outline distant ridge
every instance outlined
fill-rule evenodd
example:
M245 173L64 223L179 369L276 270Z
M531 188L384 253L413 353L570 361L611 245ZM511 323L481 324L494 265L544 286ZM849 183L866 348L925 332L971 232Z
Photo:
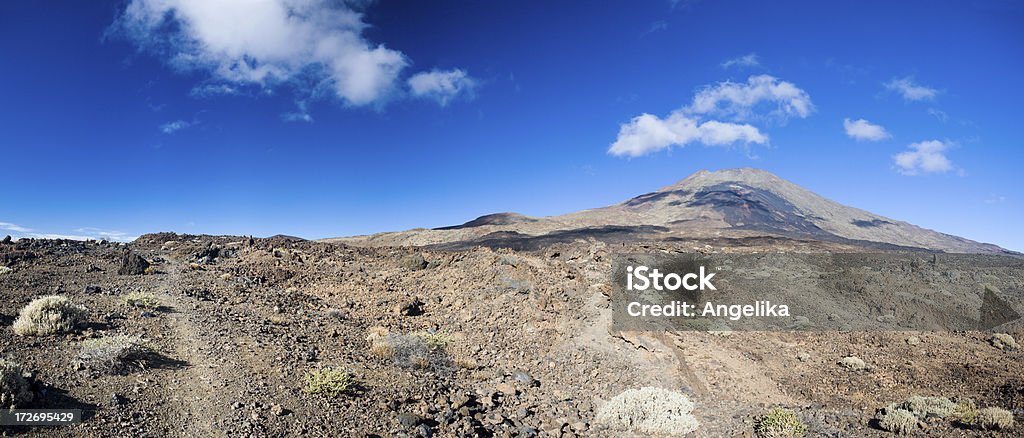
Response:
M900 249L968 253L1012 253L1000 247L930 230L834 202L764 170L742 168L714 171L701 170L673 184L614 205L550 217L531 217L515 213L499 213L482 216L463 224L429 230L423 229L324 240L364 246L431 246L455 248L477 245L526 249L582 239L593 239L610 242L767 237L816 241L878 249Z

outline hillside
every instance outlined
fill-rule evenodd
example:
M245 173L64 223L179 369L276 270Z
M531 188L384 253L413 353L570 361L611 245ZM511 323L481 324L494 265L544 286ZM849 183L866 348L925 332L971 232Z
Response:
M714 171L700 171L672 185L630 199L614 205L550 217L531 217L513 213L501 213L486 215L461 225L432 229L421 229L324 240L362 246L431 246L448 249L461 249L474 246L505 247L517 249L536 249L553 243L592 239L609 243L648 241L713 240L718 244L723 239L745 239L769 237L822 243L827 247L850 250L850 248L920 250L960 253L1006 253L1000 247L930 230L834 202L766 171L746 168Z

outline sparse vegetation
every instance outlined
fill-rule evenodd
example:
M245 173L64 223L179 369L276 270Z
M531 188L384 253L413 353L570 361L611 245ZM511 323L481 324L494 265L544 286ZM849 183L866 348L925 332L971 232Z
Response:
M346 313L341 309L331 308L326 313L326 315L334 319L339 320L345 320L347 317Z
M395 353L395 348L390 343L386 342L378 342L371 344L370 351L372 355L378 358L383 359L390 359L394 357Z
M56 295L39 298L31 302L19 312L19 316L13 325L14 333L23 336L43 336L57 333L70 332L87 319L87 309L72 303L67 297Z
M1 275L7 274L13 271L12 269L6 266L0 265L0 275Z
M919 425L918 417L908 410L897 408L891 406L883 410L878 420L878 425L884 430L899 434L908 434L916 431Z
M868 368L868 367L865 361L855 356L849 356L841 359L838 363L840 366L849 370L854 371L864 370Z
M383 359L391 359L396 365L407 368L428 369L426 368L441 369L446 368L452 362L446 353L445 348L451 340L450 336L441 333L421 331L403 335L390 333L382 327L373 327L368 330L367 340L370 344L370 352L373 356Z
M403 257L400 261L400 265L405 269L412 271L416 271L420 270L425 269L430 265L425 259L422 254L416 253Z
M805 435L808 429L807 425L800 421L794 412L790 410L782 408L774 408L757 420L755 427L755 432L758 437L765 438L779 438L802 437Z
M978 409L975 403L972 399L962 399L957 402L957 408L954 415L961 424L970 425L974 424L978 411Z
M0 409L14 408L29 402L33 399L33 394L30 389L29 384L23 376L23 371L20 365L10 360L0 359Z
M510 254L501 254L498 260L501 265L505 265L515 267L520 263L519 258L514 255Z
M895 407L906 410L912 413L919 418L923 419L931 417L944 418L952 415L956 413L958 409L958 404L945 397L919 396L913 396L904 402Z
M308 394L316 394L331 397L338 397L348 392L354 388L355 381L351 375L343 369L338 367L330 367L308 372L305 376L305 386L302 390Z
M421 337L431 349L439 349L444 348L452 341L452 337L446 334L439 332L420 331L412 333L411 335Z
M925 420L929 418L951 418L963 425L983 429L1004 429L1012 426L1013 420L1012 414L999 408L988 408L979 410L973 400L966 398L961 398L954 401L946 397L928 396L914 396L901 403L894 403L879 411L878 423L881 428L901 434L908 433L914 430Z
M597 412L596 421L607 425L615 429L625 429L648 435L682 435L696 430L700 426L695 417L690 414L694 406L687 396L677 392L655 387L643 387L643 388L627 390L608 401Z
M132 292L122 296L122 302L126 305L132 307L152 310L159 308L161 304L154 294L145 292Z
M1018 349L1018 344L1012 335L1004 333L997 333L990 336L989 343L996 348L1004 350L1014 350Z
M1008 410L996 407L989 407L978 410L976 415L972 424L977 427L984 430L1005 430L1014 426L1014 418L1012 413Z
M78 357L87 368L106 373L115 373L124 371L133 363L142 366L141 357L151 350L139 336L119 335L84 340Z

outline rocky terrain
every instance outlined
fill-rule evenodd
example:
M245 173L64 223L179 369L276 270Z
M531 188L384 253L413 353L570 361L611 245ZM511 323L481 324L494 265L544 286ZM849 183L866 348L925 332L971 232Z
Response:
M382 436L710 436L755 436L772 408L786 408L814 436L892 436L880 427L878 411L914 396L938 396L1008 410L1020 423L1024 410L1024 354L1011 338L1024 335L1012 322L987 331L819 330L753 331L617 331L612 328L612 261L616 253L697 252L713 257L762 257L762 262L809 278L845 272L856 274L833 278L836 290L901 293L951 288L949 308L974 313L986 292L1020 312L1024 287L1021 259L1015 256L970 255L940 256L935 264L922 252L886 252L837 240L739 234L715 239L610 243L595 239L551 243L529 251L486 248L364 247L277 237L268 239L163 234L146 235L130 244L25 239L0 244L0 317L7 328L0 330L0 356L21 365L34 398L20 407L83 408L83 424L47 427L5 427L3 436ZM25 337L10 329L22 308L38 297L57 294L85 308L84 320L66 333ZM691 402L677 410L673 430L623 427L621 419L630 414L627 394L642 388L662 388ZM985 430L961 417L927 415L909 425L911 434L927 436L1020 436L1020 425ZM113 368L99 366L81 353L96 340L138 336L143 347ZM348 380L338 392L310 391L309 375L324 370L340 370ZM852 255L823 264L803 258L839 252ZM658 406L637 404L653 414L675 399L661 397Z

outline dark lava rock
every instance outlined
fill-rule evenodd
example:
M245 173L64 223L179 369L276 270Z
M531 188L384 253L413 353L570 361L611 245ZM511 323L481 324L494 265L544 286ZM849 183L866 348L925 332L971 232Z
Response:
M399 414L397 418L400 425L407 429L411 429L417 425L422 421L420 417L414 414L408 413Z
M405 316L415 316L423 313L422 307L422 303L417 297L410 297L396 304L394 308L394 313Z
M100 286L94 285L86 285L83 289L83 293L86 294L97 294L102 292L102 288Z
M140 275L144 274L146 269L150 266L150 263L140 256L130 251L125 251L123 255L122 254L121 264L118 270L118 275Z
M407 256L401 259L401 266L409 270L414 271L421 270L427 268L429 264L422 255L417 253L412 255Z
M113 407L118 407L123 405L127 403L127 399L123 396L117 393L112 393L110 400L110 405Z

